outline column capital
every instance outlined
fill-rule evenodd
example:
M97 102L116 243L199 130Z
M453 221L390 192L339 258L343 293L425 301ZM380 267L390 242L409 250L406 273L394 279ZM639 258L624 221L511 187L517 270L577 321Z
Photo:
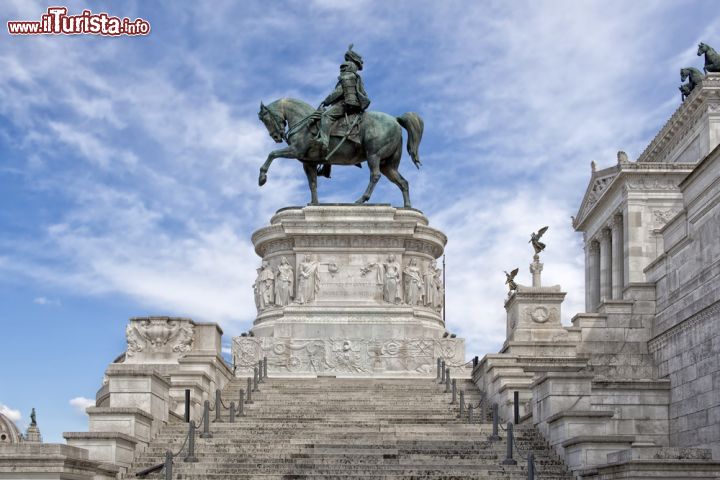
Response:
M598 240L593 239L588 242L586 246L590 253L596 254L599 253L600 246Z
M621 213L616 213L613 217L611 221L611 226L614 227L622 226L623 224L623 217Z
M611 237L611 228L602 228L599 233L599 237L601 241L605 241L610 239Z

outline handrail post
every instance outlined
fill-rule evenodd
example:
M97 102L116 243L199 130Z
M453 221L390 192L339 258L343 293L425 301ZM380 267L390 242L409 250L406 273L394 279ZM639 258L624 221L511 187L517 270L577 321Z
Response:
M493 432L488 439L492 442L496 442L500 440L500 435L498 435L498 408L497 403L493 403Z
M209 404L209 400L204 400L203 423L203 431L200 435L201 438L212 438L212 434L209 430L210 417Z
M245 401L244 390L240 388L239 393L238 416L240 416L241 417L245 415L244 412L244 405Z
M440 384L446 383L445 382L445 362L443 359L441 362L441 375Z
M513 423L508 421L507 426L507 439L506 456L505 460L501 463L504 465L517 465L517 461L513 460Z
M445 377L445 393L450 393L451 380L450 377L450 369L448 368L444 371L446 372Z
M259 390L258 381L258 377L259 373L257 367L254 367L253 384L252 391L254 392L258 392Z
M185 400L184 413L184 421L185 423L189 423L190 419L190 389L185 389L184 396Z
M195 440L196 426L194 420L191 420L189 424L188 443L188 450L187 454L184 459L184 462L198 462L198 460L195 456Z
M259 374L258 379L258 383L264 383L263 370L263 362L264 361L260 360L258 362L258 368Z
M535 478L535 458L533 453L529 451L528 458L527 470L528 472L528 480L534 480Z
M464 417L465 402L464 400L465 394L464 390L460 390L459 395L459 417L462 418Z
M268 361L267 356L264 356L263 359L263 376L266 380L268 377Z
M235 421L235 402L233 401L230 402L229 415L229 423L234 423Z
M457 399L457 388L456 379L452 379L451 385L452 387L452 398L450 403L453 404L455 404Z
M438 357L437 360L437 367L436 382L439 383L440 383L441 375L441 368L442 370L441 363L441 358Z
M484 393L483 396L480 402L480 414L481 422L483 423L486 421L487 415L486 397Z
M473 423L473 414L474 406L471 404L469 404L467 409L468 411L468 423L471 424Z
M498 407L497 403L493 403L492 408L492 420L493 426L492 435L487 439L490 441L501 441L498 433L498 424L499 420L498 415Z
M165 455L164 472L165 470L165 480L172 480L173 460L173 454L171 450L166 450Z
M252 390L252 379L248 376L247 383L247 398L245 403L249 405L254 403L252 399L252 394L251 396Z
M519 392L514 390L513 395L513 402L514 420L514 424L518 425L519 421Z
M221 399L221 391L220 389L216 389L215 396L215 422L220 422L222 421L221 414L221 406L222 408Z

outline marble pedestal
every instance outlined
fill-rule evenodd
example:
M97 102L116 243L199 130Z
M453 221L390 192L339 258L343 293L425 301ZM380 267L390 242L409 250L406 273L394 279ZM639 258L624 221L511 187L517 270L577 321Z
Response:
M255 288L258 313L252 329L252 336L233 338L233 353L238 375L247 375L260 358L267 357L269 374L280 376L308 376L317 374L378 377L415 375L435 376L437 358L445 358L449 366L459 366L464 363L464 340L444 337L446 331L442 315L443 290L441 273L434 262L442 255L447 239L443 233L429 226L428 219L418 210L394 208L388 205L333 205L282 208L273 216L269 225L255 232L252 239L256 252L262 259Z

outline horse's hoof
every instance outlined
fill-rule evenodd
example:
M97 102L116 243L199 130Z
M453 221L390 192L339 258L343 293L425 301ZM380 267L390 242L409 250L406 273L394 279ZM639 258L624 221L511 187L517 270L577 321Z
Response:
M362 197L358 199L353 203L358 204L362 204L366 202L367 200Z
M267 180L267 176L264 174L260 174L258 181L259 186L263 186L265 184Z

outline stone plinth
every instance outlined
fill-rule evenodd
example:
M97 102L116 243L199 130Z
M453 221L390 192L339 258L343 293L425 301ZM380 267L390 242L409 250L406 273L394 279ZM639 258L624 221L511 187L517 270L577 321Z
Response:
M561 324L561 305L566 294L559 285L546 287L539 286L528 287L519 284L516 292L509 297L505 303L505 308L507 312L506 336L508 344L514 341L556 341L561 337L566 337L567 333Z
M435 261L442 255L447 239L443 233L429 226L428 219L418 210L394 208L388 205L332 205L283 208L273 216L269 225L255 232L252 238L256 252L261 258L257 281L254 286L258 314L252 329L252 337L236 337L232 343L237 375L247 375L260 358L267 357L270 375L314 375L320 373L354 376L435 375L437 357L446 358L450 366L460 366L464 361L464 342L460 339L442 338L446 332L442 314L444 295L441 272Z
M27 429L25 437L25 441L31 443L42 443L42 436L40 431L37 425L31 425Z

